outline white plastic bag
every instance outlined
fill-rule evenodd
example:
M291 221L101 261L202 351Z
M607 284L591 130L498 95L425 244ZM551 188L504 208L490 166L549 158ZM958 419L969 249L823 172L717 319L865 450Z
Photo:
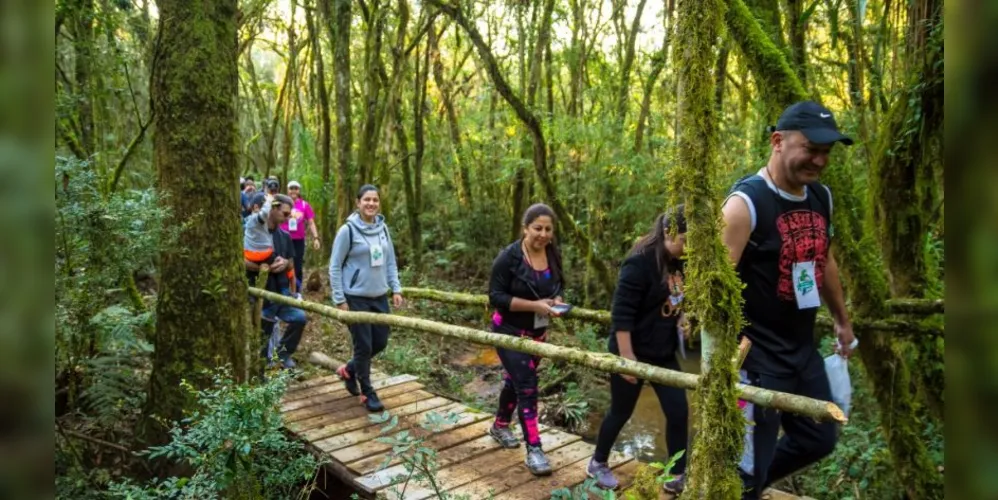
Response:
M848 370L848 360L837 354L832 354L824 359L825 368L829 381L832 397L832 401L841 408L846 417L849 416L852 391L850 378ZM854 339L852 347L854 349L857 343Z

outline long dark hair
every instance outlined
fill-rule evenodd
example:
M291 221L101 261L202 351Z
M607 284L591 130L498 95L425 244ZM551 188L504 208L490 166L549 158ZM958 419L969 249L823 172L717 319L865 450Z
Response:
M545 216L549 217L552 221L553 226L557 224L557 218L554 212L548 205L541 203L536 203L527 208L522 217L522 226L526 227L540 217ZM564 289L564 278L562 268L562 261L560 249L558 246L556 236L551 239L550 246L552 251L553 259L549 264L553 272L557 275Z
M678 234L683 234L688 230L685 215L685 206L680 204L659 215L655 220L650 230L635 243L628 255L634 255L646 252L652 252L663 283L667 285L669 264L675 257L664 247L667 234L674 226Z

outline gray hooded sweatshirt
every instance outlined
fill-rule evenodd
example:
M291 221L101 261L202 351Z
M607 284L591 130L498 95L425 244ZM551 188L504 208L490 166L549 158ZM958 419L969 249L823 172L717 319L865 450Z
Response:
M346 301L345 295L373 298L385 295L389 290L393 293L401 293L402 289L399 279L394 247L382 214L377 215L372 225L363 221L356 211L348 217L346 223L338 230L333 245L329 265L330 284L333 290L333 303L339 305ZM371 246L380 244L384 255L384 261L379 267L372 267Z

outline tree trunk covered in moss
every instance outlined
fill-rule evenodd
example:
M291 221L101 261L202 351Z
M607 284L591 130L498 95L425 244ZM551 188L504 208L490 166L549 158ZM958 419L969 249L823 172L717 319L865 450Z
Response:
M746 6L769 38L779 50L789 57L789 52L786 39L782 25L782 19L780 5L780 0L745 0Z
M236 211L238 168L236 127L237 59L236 0L162 0L158 2L162 45L152 83L153 108L157 118L154 148L159 188L167 195L173 218L167 224L181 228L178 243L161 251L155 347L143 432L147 442L161 442L166 436L166 424L180 419L195 401L179 383L184 379L203 387L211 378L201 371L230 363L238 380L245 376L246 286L240 249L241 225Z
M939 200L940 187L936 175L942 170L943 134L942 1L924 0L912 3L909 9L909 29L906 59L911 71L906 89L888 111L884 128L875 147L871 195L874 215L894 297L926 298L937 278L931 274L938 265L930 261L925 241L931 229L931 218ZM914 340L918 359L917 384L929 408L936 417L942 418L944 380L942 342L938 339L919 337Z
M747 6L744 0L727 0L728 9L725 14L725 23L732 38L739 46L745 61L755 76L757 86L766 106L767 112L765 117L768 123L774 124L784 108L794 102L807 99L808 94L785 56L785 52L776 45Z
M865 336L858 352L868 374L881 412L881 423L891 451L896 471L910 498L941 498L941 479L929 459L921 433L918 406L911 392L911 377L909 368L892 340L882 332L872 332ZM862 225L866 205L856 194L853 175L845 165L833 166L825 171L823 179L831 188L836 198L836 206L851 209L834 211L834 223L836 227L835 251L852 293L853 313L861 320L877 321L885 318L890 291L876 242L872 236L876 230ZM781 54L765 36L741 0L727 0L730 9L725 17L728 28L741 45L743 53L764 95L771 120L775 120L784 107L808 97L796 74Z
M680 0L678 12L676 65L678 72L679 133L677 163L670 177L669 192L670 205L685 203L685 214L688 221L688 246L686 302L687 311L698 320L714 350L705 361L705 370L695 396L696 413L699 423L690 459L689 482L684 498L739 499L741 494L741 482L737 472L737 462L742 450L744 421L737 403L737 371L731 360L736 356L738 344L737 337L742 325L740 284L721 239L720 208L721 202L716 185L721 174L718 159L718 111L715 105L713 68L715 64L714 49L724 10L722 0Z
M871 332L864 336L858 352L874 391L880 410L881 425L890 449L896 474L908 497L914 499L929 499L942 498L942 478L936 471L928 455L922 433L924 426L920 421L917 403L911 392L911 373L896 344L883 332ZM885 317L889 287L872 228L864 227L860 210L840 210L834 211L833 222L836 228L835 251L850 288L854 314L860 318L875 319ZM823 179L833 190L838 207L863 207L862 201L856 194L853 175L843 166L826 169Z

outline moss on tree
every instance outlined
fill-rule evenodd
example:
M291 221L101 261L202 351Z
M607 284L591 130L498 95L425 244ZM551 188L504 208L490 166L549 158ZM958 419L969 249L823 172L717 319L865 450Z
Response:
M677 33L677 67L679 71L679 135L677 164L672 173L669 191L671 205L685 203L688 226L687 238L686 297L687 309L708 335L713 351L704 361L707 365L695 397L698 433L692 450L685 498L736 499L741 495L741 482L736 470L743 443L744 420L737 404L737 373L731 361L737 352L737 336L742 327L740 283L720 237L721 232L718 145L718 113L714 103L714 48L725 5L719 0L682 0L679 5Z
M158 298L154 362L142 431L149 442L160 442L165 438L166 424L181 418L194 402L179 383L184 378L202 387L210 381L203 370L230 363L236 375L245 373L246 288L240 248L241 228L238 213L236 133L237 54L236 0L163 0L157 3L160 13L160 39L152 85L153 105L157 120L154 149L159 184L173 210L168 224L181 227L177 244L161 250L161 280Z

